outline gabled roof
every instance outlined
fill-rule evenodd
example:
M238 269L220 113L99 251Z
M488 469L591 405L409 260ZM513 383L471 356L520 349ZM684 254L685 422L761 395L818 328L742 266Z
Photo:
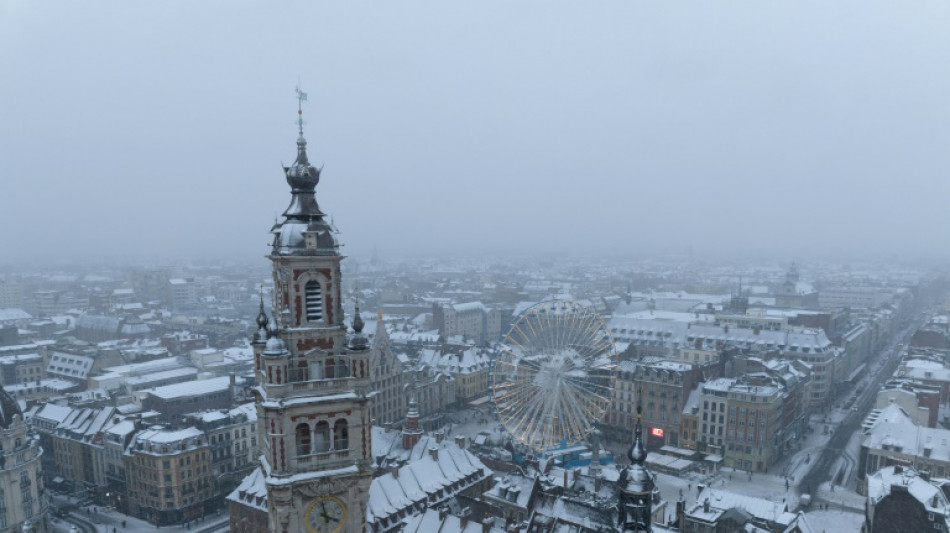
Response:
M474 477L476 482L492 476L492 472L474 455L450 442L444 441L434 447L438 450L437 454L428 453L398 469L396 476L391 472L374 479L370 488L370 494L367 512L367 522L374 523L413 506L426 503L431 504L444 500L465 489L470 483L451 489L451 485L468 477ZM428 500L430 495L434 495L435 501Z
M740 510L757 519L776 524L789 525L795 520L796 515L787 511L786 503L774 502L761 498L737 494L729 491L706 488L698 496L695 504L686 511L687 516L706 522L715 522L722 518L724 514L733 509ZM709 502L709 511L705 510L704 505L707 498Z
M227 500L242 504L264 512L268 512L267 495L265 477L260 467L253 470L239 485L239 486L226 497Z

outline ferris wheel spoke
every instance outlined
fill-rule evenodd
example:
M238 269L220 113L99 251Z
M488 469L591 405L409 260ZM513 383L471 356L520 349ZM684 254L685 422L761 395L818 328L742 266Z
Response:
M579 385L576 388L582 401L586 402L588 401L600 403L606 403L608 398L610 397L610 391L602 387L594 386L590 384L583 384L583 386Z
M552 349L560 350L564 346L563 337L566 332L563 313L559 310L559 305L555 304L551 314L549 316L549 324L552 334Z
M543 430L543 416L542 418L543 403L540 397L536 396L528 400L522 413L515 420L516 426L525 428L527 430L522 434L529 440L534 440L536 435L539 430Z
M586 317L585 317L583 312L579 313L578 314L577 309L573 309L573 311L568 318L570 325L566 330L566 336L565 345L574 347L578 344L578 340L582 335L582 326Z
M602 399L598 396L589 394L582 390L572 389L567 406L573 410L575 416L582 419L587 419L593 413L600 408L603 403Z

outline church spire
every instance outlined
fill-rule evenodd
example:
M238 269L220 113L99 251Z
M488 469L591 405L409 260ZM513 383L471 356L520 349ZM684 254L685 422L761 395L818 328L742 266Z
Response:
M365 324L361 316L359 306L359 300L358 287L357 289L357 294L355 300L355 307L353 323L353 327L354 331L357 335L361 334Z
M300 91L299 83L295 90L297 95L298 103L298 120L297 122L299 130L299 138L298 142L302 140L305 144L305 141L303 133L303 128L304 122L302 118L302 102L307 100L307 93Z
M274 236L273 248L275 255L337 255L339 244L334 235L336 231L331 222L326 221L326 214L320 209L316 197L315 189L320 180L321 169L314 167L309 161L306 149L307 143L303 133L302 102L307 101L307 93L301 91L298 85L296 90L298 105L298 120L297 157L292 165L284 168L286 180L291 189L292 198L290 204L283 214L283 220L276 223L271 231Z
M634 440L628 452L628 457L633 464L643 465L647 455L647 451L643 445L642 428L642 388L638 390L637 416L634 435Z
M302 117L302 102L307 100L307 93L300 90L299 85L296 87L296 91L298 102L298 118L296 122L298 126L298 137L297 141L298 149L298 153L296 161L297 164L308 165L309 163L306 152L306 146L307 142L304 136L303 127L305 123Z
M265 311L263 296L263 282L260 287L260 303L259 312L256 318L256 323L258 327L257 331L254 336L253 341L262 343L265 342L269 336L268 325L268 318Z

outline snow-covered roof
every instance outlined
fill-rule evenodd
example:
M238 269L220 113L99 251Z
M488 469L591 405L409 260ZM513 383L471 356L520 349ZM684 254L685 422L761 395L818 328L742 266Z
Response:
M209 394L226 390L230 387L230 376L191 381L163 386L148 390L151 395L164 399L168 399Z
M428 365L455 374L468 374L487 369L490 364L490 358L488 354L482 350L473 347L465 350L459 354L453 353L447 353L443 354L441 350L433 349L425 349L421 350L417 359L418 363Z
M0 357L0 364L15 364L21 362L38 361L42 362L42 356L37 353L24 353L26 354L5 355Z
M173 369L136 376L126 378L126 382L134 391L147 384L171 379L190 377L193 379L197 376L198 372L197 368L187 367Z
M497 478L497 481L492 488L484 493L484 498L504 501L507 505L520 507L526 511L537 480L536 478L530 478L516 474L508 474L503 477Z
M901 371L901 375L905 377L922 380L937 381L950 381L950 369L945 368L943 364L938 362L922 359L912 359L905 362Z
M760 396L773 396L779 393L778 387L767 385L752 385L740 383L734 378L717 378L701 384L703 392L709 391L728 392L740 392L746 394Z
M242 347L232 347L223 350L223 356L228 359L235 360L253 360L253 349L249 346L244 346Z
M268 512L267 495L265 477L260 467L253 470L238 486L238 487L227 496L227 500L237 502L242 504L264 512Z
M105 433L120 437L124 437L135 430L135 423L130 420L122 420L117 423L110 426L105 430Z
M899 423L913 425L914 423L911 417L906 413L902 407L895 403L891 403L880 409L874 409L869 413L862 424L862 427L866 434L880 423Z
M893 465L881 469L868 477L867 481L868 499L870 504L875 505L891 493L894 486L900 486L916 499L923 504L927 511L934 514L935 518L941 520L945 530L950 524L950 501L939 487L921 477L911 468Z
M396 473L391 472L375 478L372 483L367 511L367 522L375 523L417 504L427 502L431 505L445 500L492 475L491 471L474 455L449 441L444 441L431 447L438 451L426 454L397 469ZM451 484L468 479L454 489L450 489Z
M908 420L902 420L895 422L880 422L870 429L863 445L870 450L890 451L909 456L928 457L933 461L950 461L950 430L939 428L932 428L917 426Z
M155 445L162 444L174 444L189 440L187 439L196 439L203 436L204 432L194 427L188 427L186 428L177 430L155 429L144 430L135 436L134 440L136 445L140 443L146 444L150 443Z
M798 516L787 511L787 505L782 502L774 502L761 498L737 494L729 491L705 488L697 498L693 506L686 510L687 516L706 522L715 522L726 512L732 509L742 510L756 518L775 524L786 526L791 525ZM704 510L704 505L707 498L709 502L709 511Z
M56 426L57 433L76 439L82 440L91 438L104 430L107 426L112 424L116 411L113 407L105 407L101 409L82 408L74 409Z
M35 416L35 418L44 419L58 424L64 420L73 410L73 408L68 406L63 406L51 403L46 403Z
M482 524L474 521L465 521L463 526L462 518L449 514L442 517L438 510L428 508L421 514L416 514L405 519L405 526L400 530L404 533L483 533Z
M481 302L477 301L475 302L471 302L458 304L454 304L452 307L455 311L459 313L474 312L487 312L488 308Z
M0 323L5 322L10 322L28 320L32 318L30 314L23 310L18 308L0 308Z
M182 366L178 357L167 357L144 362L114 366L101 369L103 377L109 374L114 374L118 377L136 375L141 375L179 368Z
M257 413L256 406L254 402L247 402L249 403L242 404L230 410L229 412L232 416L240 414L244 414L249 422L257 421Z

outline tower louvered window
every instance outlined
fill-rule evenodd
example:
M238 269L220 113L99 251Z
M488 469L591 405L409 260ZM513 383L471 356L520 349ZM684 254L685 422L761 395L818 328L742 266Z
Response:
M323 306L322 289L319 282L315 281L308 281L305 287L306 315L307 321L313 321L322 320L323 316Z

